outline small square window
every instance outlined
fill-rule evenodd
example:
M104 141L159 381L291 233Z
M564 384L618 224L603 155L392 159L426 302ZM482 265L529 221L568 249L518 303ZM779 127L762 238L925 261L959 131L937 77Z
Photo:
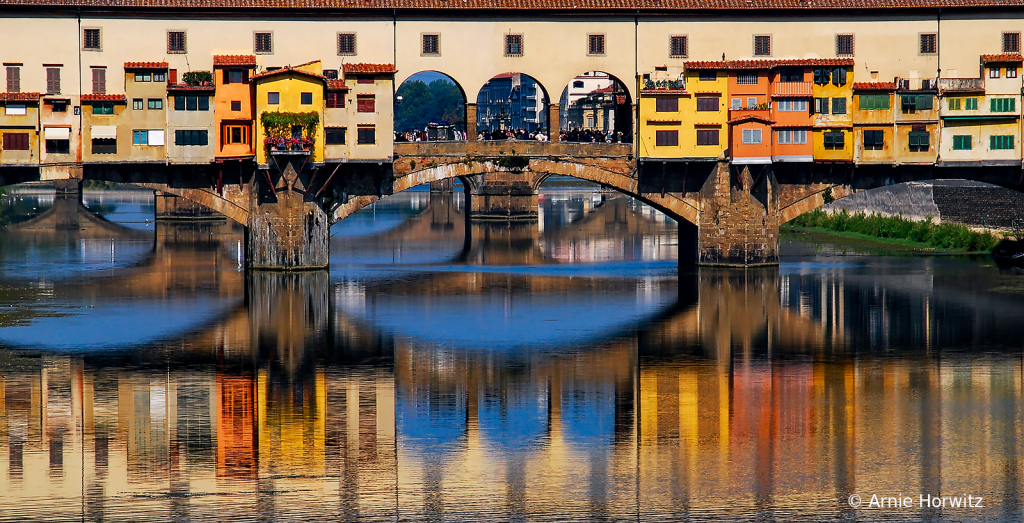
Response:
M337 80L338 78L338 70L334 69L324 69L323 72L324 77L328 79L332 79Z
M440 38L439 34L423 34L422 37L421 54L427 56L440 56L440 47L439 42Z
M163 110L163 99L148 99L148 108L152 110Z
M67 112L68 102L62 101L54 100L51 105L51 112L58 112L62 113Z
M362 113L375 113L375 97L372 95L364 96L366 95L361 95L357 97L357 112Z
M338 55L356 55L356 37L355 33L338 33L337 37L338 39Z
M605 40L605 34L590 34L588 37L588 55L606 55Z
M937 50L937 33L922 33L920 36L920 54L936 54Z
M312 105L313 101L313 92L302 92L300 95L300 104L305 105Z
M854 36L851 34L836 34L836 56L854 56Z
M239 101L235 100L230 102L231 111L238 112L236 111L241 111L241 101Z
M254 52L258 54L272 54L273 50L272 39L272 32L254 32Z
M167 52L170 54L182 54L186 53L186 31L167 31Z
M357 144L376 144L375 133L375 127L359 127L357 130Z
M1008 67L1006 70L1006 78L1016 78L1017 76L1017 69L1014 67Z
M267 101L268 105L277 105L280 103L279 100L279 92L268 92L268 97Z
M771 35L754 35L754 56L771 56Z
M989 70L989 78L1000 78L1000 68L996 67L991 67Z
M699 81L715 81L717 78L717 72L713 70L701 70L699 73Z
M512 56L517 57L523 55L523 36L520 34L509 34L505 36L505 56Z
M144 99L133 99L133 110L144 110L145 108L145 104Z
M325 131L325 145L344 145L346 142L346 128L327 128Z
M101 50L101 30L98 28L87 28L83 30L83 49L88 50Z
M1020 32L1004 32L1002 35L1002 45L1003 53L1020 53Z
M686 58L688 55L688 41L687 36L670 36L670 57L679 58Z

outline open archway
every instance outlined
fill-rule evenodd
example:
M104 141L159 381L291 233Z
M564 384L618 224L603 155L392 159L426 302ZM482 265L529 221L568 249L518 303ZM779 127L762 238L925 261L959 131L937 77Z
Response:
M463 141L466 128L466 96L463 88L451 77L438 71L424 71L412 75L402 83L396 91L395 104L395 141L399 143L413 141Z
M546 135L550 126L548 120L548 95L543 86L532 77L518 72L507 72L495 76L481 87L476 100L477 106L476 111L478 136L484 140L503 140L513 137L517 139L537 139L537 132Z
M633 124L632 103L628 89L624 83L613 75L600 71L588 71L574 77L562 91L559 106L561 141L566 142L597 143L631 143L633 134Z

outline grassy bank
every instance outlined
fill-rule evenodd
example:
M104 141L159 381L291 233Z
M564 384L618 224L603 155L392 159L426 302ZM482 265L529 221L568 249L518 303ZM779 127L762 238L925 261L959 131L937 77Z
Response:
M885 216L877 214L849 213L845 210L830 214L820 209L816 209L791 221L787 225L860 236L910 242L938 249L967 252L989 251L999 242L998 238L986 232L978 233L963 225L948 223L934 223L930 221L914 221L898 216Z

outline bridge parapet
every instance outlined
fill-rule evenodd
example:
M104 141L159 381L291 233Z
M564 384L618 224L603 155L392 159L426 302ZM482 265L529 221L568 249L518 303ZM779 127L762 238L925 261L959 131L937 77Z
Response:
M509 155L532 157L612 158L633 157L633 144L583 143L561 143L526 141L486 141L484 142L430 142L396 143L393 150L396 160L400 157L476 157L493 158Z

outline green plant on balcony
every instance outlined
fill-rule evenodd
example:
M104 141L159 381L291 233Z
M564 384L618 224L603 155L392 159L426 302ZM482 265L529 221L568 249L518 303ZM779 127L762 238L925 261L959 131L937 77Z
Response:
M193 86L208 85L212 85L213 79L211 71L190 71L183 74L182 79L185 84Z
M307 149L312 146L315 140L320 118L318 112L286 112L275 111L271 112L263 112L260 117L260 121L265 133L264 145L269 148L284 149ZM302 134L300 138L293 136L293 129L296 125L302 128Z

